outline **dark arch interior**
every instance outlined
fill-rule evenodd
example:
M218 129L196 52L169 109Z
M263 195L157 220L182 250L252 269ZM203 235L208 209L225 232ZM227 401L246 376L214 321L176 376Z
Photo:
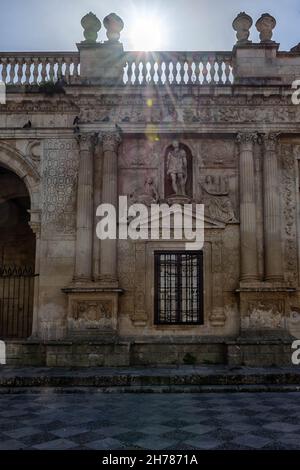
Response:
M14 173L0 165L0 266L34 267L35 255L35 237L29 225L30 215L28 211L30 208L30 198L24 182Z
M32 329L34 286L35 244L35 237L29 225L30 215L28 211L30 207L30 198L25 184L19 177L4 166L0 166L0 339L25 339L31 335Z

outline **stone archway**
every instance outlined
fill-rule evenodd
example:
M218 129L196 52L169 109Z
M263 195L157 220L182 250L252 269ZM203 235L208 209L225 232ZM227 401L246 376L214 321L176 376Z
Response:
M32 164L21 154L5 143L0 143L0 339L18 338L23 339L28 338L36 330L38 279L34 274L38 274L39 244L39 212L38 208L39 198L39 174Z

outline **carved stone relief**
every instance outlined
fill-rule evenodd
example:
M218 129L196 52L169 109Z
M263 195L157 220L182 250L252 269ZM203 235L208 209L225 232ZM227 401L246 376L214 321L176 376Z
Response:
M27 147L26 151L26 155L34 162L37 164L39 164L41 159L42 149L42 144L40 140L31 140L33 141L29 141Z
M225 223L236 223L237 219L233 205L229 196L230 192L229 183L229 178L225 176L206 175L205 177L200 178L200 183L201 193L200 200L205 206L205 211L208 217L214 220L219 220Z
M141 188L137 187L132 194L130 194L129 198L129 202L132 203L136 203L143 204L147 206L151 206L151 204L155 204L159 202L159 195L158 191L157 186L153 178L148 176L145 181L143 188Z
M282 328L283 324L283 320L285 309L285 303L283 299L276 300L272 298L268 299L260 299L258 298L248 302L247 315L242 319L242 323L244 328L261 329L278 329Z
M47 229L62 234L74 234L76 221L75 219L76 211L76 186L78 166L78 148L76 142L71 140L57 140L54 139L45 141L43 164L42 163L43 185L43 223L47 225Z
M129 140L125 140L121 146L119 152L119 168L146 168L153 169L158 167L160 158L161 147L159 142L153 142L149 140L143 139L138 139L133 141Z
M198 156L199 170L204 167L211 168L237 168L237 150L235 144L233 140L224 140L206 139L200 141L199 144ZM200 156L202 160L199 160Z
M112 310L112 305L110 301L105 302L97 301L81 301L83 302L73 303L73 318L69 318L69 328L73 330L80 329L78 330L91 329L100 329L110 328L111 324Z
M300 108L291 105L290 98L286 96L255 96L251 97L243 96L232 97L224 96L207 97L181 96L172 97L177 102L176 107L168 95L158 97L154 95L147 99L141 96L120 96L116 95L108 96L103 95L92 99L85 97L80 99L80 106L81 110L80 117L83 122L110 122L127 123L172 124L183 123L187 125L194 125L198 123L253 123L260 122L265 123L300 122ZM150 101L152 105L146 105Z

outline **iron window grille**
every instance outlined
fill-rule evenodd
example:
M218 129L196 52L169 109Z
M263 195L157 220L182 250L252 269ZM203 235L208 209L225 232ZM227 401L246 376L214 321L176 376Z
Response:
M190 325L203 324L203 251L160 251L154 253L155 261L155 324L171 324Z

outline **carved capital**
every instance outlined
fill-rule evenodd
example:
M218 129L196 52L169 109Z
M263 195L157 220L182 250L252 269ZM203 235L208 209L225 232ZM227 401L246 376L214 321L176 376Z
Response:
M258 134L254 132L242 132L237 134L237 139L236 137L237 143L239 143L241 145L251 145L251 146L258 141Z
M276 149L278 141L280 134L279 132L275 133L270 133L264 134L260 136L263 144L266 150L269 151L273 152L277 150Z
M94 149L98 141L98 135L95 133L85 133L83 134L79 134L76 138L80 151L94 151Z
M28 211L30 214L30 218L29 225L31 229L38 239L40 237L41 231L41 211L39 210L30 210Z
M117 152L118 148L121 143L122 140L120 132L116 131L117 132L109 132L102 134L101 138L102 142L103 150L105 152L109 151L113 152Z

